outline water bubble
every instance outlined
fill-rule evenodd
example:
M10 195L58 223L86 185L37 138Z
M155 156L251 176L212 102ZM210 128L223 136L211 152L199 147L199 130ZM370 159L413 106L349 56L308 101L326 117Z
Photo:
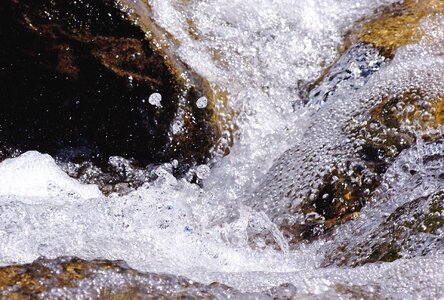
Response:
M209 166L205 165L201 165L197 167L196 172L197 177L201 179L205 179L209 177L211 173Z
M208 100L205 96L202 97L200 97L196 102L196 106L201 109L205 108L206 106L207 108Z
M177 134L181 132L182 128L182 123L180 121L176 121L172 124L171 129L171 130L173 134Z
M148 101L150 104L159 108L163 107L162 106L161 103L162 97L160 93L154 93L150 95Z
M175 178L171 173L177 162L158 170L156 183L150 182L127 196L114 196L77 203L66 201L66 194L49 195L46 186L42 193L44 205L37 204L22 195L26 187L28 196L36 197L35 183L41 178L41 167L25 172L39 175L23 182L26 176L14 178L16 168L0 172L1 197L0 251L2 264L31 261L39 256L75 255L92 259L99 257L127 260L136 269L189 276L196 280L219 281L245 290L258 291L278 285L271 295L277 298L337 298L337 284L342 284L344 292L361 290L370 281L383 296L398 298L406 296L406 287L419 298L439 298L438 288L444 280L440 267L444 264L444 256L420 258L361 268L316 268L324 250L321 244L303 245L298 250L276 251L267 246L271 240L259 235L266 229L281 249L287 249L287 234L279 230L272 221L279 220L290 225L298 221L297 211L292 216L284 216L284 212L297 207L306 196L312 201L324 195L328 201L333 195L318 190L325 175L334 171L334 162L354 157L363 148L356 148L344 136L343 124L370 121L353 114L370 105L370 100L385 94L381 86L397 87L415 74L405 74L421 65L420 58L425 52L415 56L402 67L393 69L389 75L380 65L378 56L367 61L368 67L351 55L350 67L327 82L319 95L330 97L322 110L292 109L291 103L303 101L303 89L310 86L335 59L346 32L358 19L367 17L380 6L398 0L346 0L274 1L270 0L192 1L151 0L150 17L180 42L180 51L175 52L190 67L210 82L226 87L230 93L227 99L239 113L232 124L238 128L239 138L232 152L210 171L207 165L198 166L196 172L199 179L206 178L204 188ZM254 215L240 203L262 180L276 157L296 143L300 144L279 160L283 167L275 170L276 180L265 179L269 193L258 193L257 200L261 209L276 213L270 216ZM247 230L258 234L257 245L267 251L252 251L247 244ZM189 18L199 31L199 41L188 38ZM161 95L156 92L144 101L161 108ZM384 132L379 123L360 133L372 139L372 130ZM170 124L174 135L186 127L179 120ZM411 180L409 173L396 172L401 181ZM318 222L323 218L313 213L307 221ZM375 81L372 71L386 72ZM143 8L145 1L126 1ZM333 183L341 184L343 175L332 178ZM361 47L364 58L372 53ZM54 211L43 220L43 211ZM430 72L436 72L436 64L430 64ZM201 104L198 99L195 107L206 108ZM8 203L15 204L10 209L4 208ZM298 80L302 82L298 88L294 87ZM73 218L79 220L73 228ZM398 110L406 107L407 103L399 106ZM387 137L381 135L377 143ZM369 81L359 80L364 75ZM346 70L352 70L350 79ZM408 161L414 167L417 161ZM322 24L313 20L323 19ZM57 172L55 178L63 178Z

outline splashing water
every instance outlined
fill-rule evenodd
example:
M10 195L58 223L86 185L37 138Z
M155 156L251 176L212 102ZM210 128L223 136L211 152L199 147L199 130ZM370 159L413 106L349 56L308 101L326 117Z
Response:
M175 52L180 59L211 82L228 90L230 104L238 113L234 121L239 130L236 142L229 156L222 159L211 170L206 166L197 167L198 176L203 180L203 188L172 176L169 163L156 169L158 179L125 196L99 196L97 187L83 185L68 178L48 156L32 151L0 164L0 260L1 265L31 262L40 256L53 257L72 255L87 259L123 259L132 267L144 271L182 275L206 284L216 281L229 285L243 292L259 292L284 283L291 283L297 288L290 296L325 297L371 295L375 297L412 298L414 294L427 298L443 296L444 275L440 267L444 262L444 256L438 252L426 257L399 260L392 263L371 264L355 268L320 268L326 251L335 247L322 241L290 250L278 228L264 211L250 208L267 204L267 196L250 198L251 193L259 187L258 195L273 195L280 199L288 181L294 181L299 189L312 173L322 173L321 166L327 166L333 157L348 156L353 150L340 130L349 122L358 122L353 114L373 105L369 100L390 90L402 90L422 78L428 78L431 87L440 91L444 64L435 43L421 43L401 48L389 66L385 66L367 82L358 82L361 88L346 84L330 94L329 99L318 111L312 108L301 108L304 88L315 81L326 67L334 63L345 34L357 20L368 17L378 8L397 1L339 1L327 0L295 1L253 0L219 1L193 1L149 0L153 19L180 42ZM401 156L388 172L379 192L397 199L383 207L370 205L359 222L380 217L382 210L392 211L409 199L442 190L444 186L434 175L441 168L416 162L417 151L442 152L442 145L436 148L420 145ZM247 232L252 223L272 231L282 251L264 247L261 251L249 248ZM424 181L421 185L411 185L411 178L403 177L393 182L394 174L401 174L398 165L407 162L416 166ZM439 19L424 20L423 28L435 40L442 40L444 29ZM339 243L352 235L355 223L349 223L333 243ZM265 175L277 157L292 146L302 144L305 148L294 154L291 150L279 158L269 175ZM283 182L273 182L277 165L286 167ZM365 239L370 228L363 228L359 239ZM134 6L146 5L136 0ZM305 160L311 152L313 160ZM390 194L381 189L388 186Z

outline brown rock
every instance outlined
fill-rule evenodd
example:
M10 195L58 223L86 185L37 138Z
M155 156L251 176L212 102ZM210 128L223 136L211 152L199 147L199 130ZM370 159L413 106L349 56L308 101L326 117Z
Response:
M420 27L420 22L424 17L438 14L444 12L444 3L440 0L407 0L399 4L385 10L378 16L364 25L362 31L357 35L360 42L371 44L382 50L385 56L391 57L398 48L404 45L418 42L424 35Z
M169 275L137 272L122 261L93 260L88 261L72 257L62 257L55 259L39 259L30 264L0 267L0 297L10 299L70 299L74 298L89 299L174 299L182 298L209 299L216 297L221 294L232 295L239 294L233 289L221 284L204 285L182 277Z
M406 81L393 86L385 86L381 92L370 98L367 87L354 101L361 103L353 110L354 103L348 103L349 109L343 104L348 102L335 99L339 104L338 108L326 105L329 109L322 108L303 137L301 142L285 152L275 163L253 196L245 202L257 210L265 212L282 234L281 238L268 229L264 229L251 223L249 229L249 242L254 247L261 245L271 245L276 248L281 248L279 240L285 239L291 248L303 241L309 242L320 237L329 237L338 226L359 217L361 209L369 202L387 170L403 151L417 144L417 138L428 143L442 139L443 113L444 95L439 87L438 75L423 72L424 78L400 76ZM356 80L346 78L340 83L343 90L355 89L352 85L348 86L344 80ZM347 68L350 60L341 60ZM397 78L393 72L386 75ZM339 97L348 97L344 93ZM335 94L334 89L329 95Z
M372 194L381 182L381 177L390 165L402 151L415 145L417 134L422 133L421 138L425 141L429 142L438 140L442 138L442 134L434 129L444 125L442 108L444 101L444 96L418 88L412 89L402 93L395 93L379 100L369 111L370 118L361 125L354 128L346 134L351 140L362 141L360 149L355 158L340 162L324 177L314 196L308 197L301 203L298 210L307 216L314 214L318 219L313 222L310 217L306 218L304 224L289 227L284 225L282 230L290 236L296 236L289 242L293 244L303 240L311 240L320 235L327 233L333 228L348 221L359 217L359 212L370 199Z
M0 48L0 93L2 97L0 113L0 137L3 153L10 153L9 149L28 150L32 149L52 154L61 160L74 162L91 161L105 169L110 156L116 155L131 159L138 165L176 160L190 164L205 163L218 151L223 154L230 143L219 144L225 125L220 114L219 103L226 103L226 94L211 85L203 78L190 70L167 51L153 46L155 33L149 40L143 26L157 27L152 20L144 20L144 26L135 25L131 17L121 11L121 6L110 0L54 1L5 0L0 5L0 43L7 46ZM149 96L154 93L162 94L161 108L148 103ZM198 108L195 103L200 96L206 96L209 103L206 108Z
M294 299L297 289L291 284L282 284L265 291L257 293L242 293L233 288L217 282L206 285L183 277L172 275L140 272L131 268L124 261L94 260L88 261L73 257L61 257L54 259L40 258L30 264L8 266L0 268L0 297L7 299L122 299L229 299L266 297L274 299Z

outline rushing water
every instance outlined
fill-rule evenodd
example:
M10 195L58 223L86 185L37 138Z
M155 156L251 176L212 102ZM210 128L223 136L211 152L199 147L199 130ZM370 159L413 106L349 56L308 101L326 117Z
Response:
M304 89L321 75L323 70L337 59L345 35L355 23L371 15L377 8L396 1L309 0L305 1L275 0L193 1L151 0L150 16L180 42L174 51L180 59L211 82L229 91L229 104L238 112L234 121L238 129L235 143L228 156L218 161L210 171L205 165L196 169L203 182L203 188L172 176L169 171L172 167L167 163L156 170L158 179L125 196L102 197L97 187L82 185L64 174L51 157L35 151L0 163L0 261L2 265L31 262L40 256L53 257L71 255L86 258L124 259L132 267L142 271L180 275L205 283L218 282L229 285L243 292L259 292L284 283L291 283L297 288L284 290L291 296L332 297L352 291L376 297L387 296L395 298L439 297L444 295L442 264L444 257L439 251L428 256L397 260L393 263L371 264L356 268L320 267L326 250L332 247L328 242L320 241L289 250L284 240L279 241L279 232L264 213L245 205L252 192L259 186L275 159L292 146L302 143L316 147L309 139L319 139L318 144L329 142L341 144L341 134L329 140L325 132L335 136L335 122L346 122L340 115L367 105L365 99L391 88L401 89L432 72L430 82L442 82L444 63L431 43L408 46L400 50L389 67L385 67L358 91L346 87L332 96L328 103L317 112L313 107L303 108ZM417 153L431 152L442 153L442 146L431 147L421 145L403 154L400 159L417 165L419 175L413 179L405 177L390 180L400 167L394 165L387 174L387 189L398 198L404 193L410 197L424 195L427 189L437 191L443 188L442 181L433 181L433 175L440 166L428 167L417 160ZM248 224L253 220L274 232L282 251L267 248L254 250L249 247L247 236ZM442 20L424 21L424 28L434 40L443 40ZM383 210L394 209L389 207L371 207L363 213L363 220L377 218ZM353 225L345 227L343 236L353 234ZM408 197L390 202L394 207L401 205ZM306 130L316 128L318 133L307 137ZM410 184L423 173L421 185ZM134 8L145 4L135 0ZM403 191L403 186L410 186L411 190ZM297 164L299 158L289 163ZM281 160L292 159L284 156Z

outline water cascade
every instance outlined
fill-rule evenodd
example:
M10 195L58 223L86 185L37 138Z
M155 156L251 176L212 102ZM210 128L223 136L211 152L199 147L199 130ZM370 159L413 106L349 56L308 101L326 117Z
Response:
M76 1L66 14L56 0L37 10L39 14L11 12L10 7L32 8L31 1L8 1L0 5L0 13L9 12L24 36L45 32L33 40L38 53L18 52L19 58L8 64L7 49L1 50L0 74L9 84L1 83L0 137L5 141L1 146L0 189L0 294L6 298L123 298L166 297L271 299L440 298L444 297L444 176L443 107L444 91L444 5L438 0L342 0L235 0L231 1L163 0ZM1 19L0 39L6 41L19 31L10 30ZM7 101L18 95L24 96L22 105L34 105L31 110ZM40 85L53 75L61 76L54 85ZM108 19L111 34L97 20ZM140 50L140 57L119 59L120 54L129 56ZM18 49L26 48L25 42L10 41ZM37 43L41 38L55 42L51 46ZM82 23L79 8L90 13ZM23 61L35 72L28 77ZM94 10L104 4L107 14ZM72 87L63 94L58 85ZM34 117L19 118L24 112Z

